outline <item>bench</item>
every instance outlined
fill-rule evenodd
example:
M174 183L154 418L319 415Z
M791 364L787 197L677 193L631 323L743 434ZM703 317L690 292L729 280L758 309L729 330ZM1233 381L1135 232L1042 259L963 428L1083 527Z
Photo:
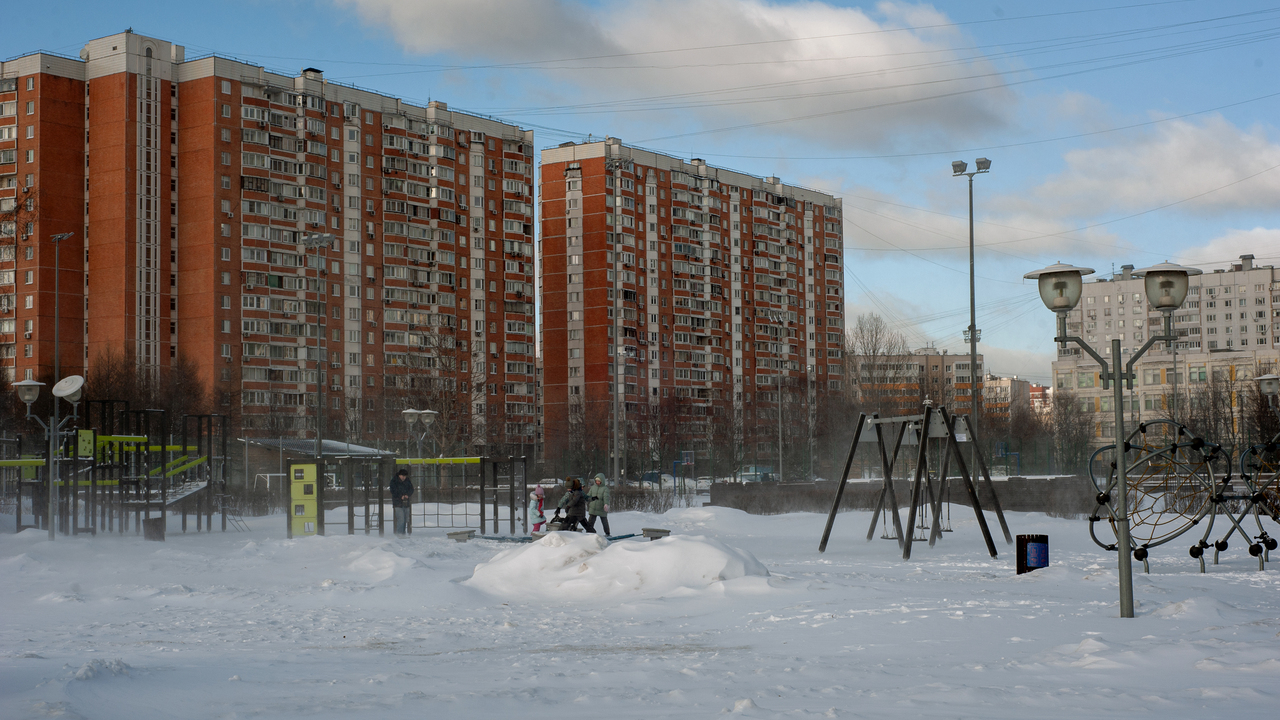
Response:
M456 542L464 543L471 539L473 539L476 533L476 530L459 530L446 533L448 537Z

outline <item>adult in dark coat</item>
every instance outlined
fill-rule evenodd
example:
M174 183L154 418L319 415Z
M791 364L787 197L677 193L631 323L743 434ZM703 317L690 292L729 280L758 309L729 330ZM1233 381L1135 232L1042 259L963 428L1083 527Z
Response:
M565 511L565 523L562 529L578 531L580 524L585 524L587 513L587 497L583 491L581 483L577 478L567 478L566 483L566 491L556 507Z
M394 531L397 537L405 537L409 532L411 512L411 498L414 493L413 483L409 479L409 470L402 467L391 482L389 488L393 506L394 524Z

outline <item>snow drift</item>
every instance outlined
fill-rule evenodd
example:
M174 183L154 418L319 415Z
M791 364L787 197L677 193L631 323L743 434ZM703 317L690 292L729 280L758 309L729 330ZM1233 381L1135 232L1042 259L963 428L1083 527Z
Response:
M768 577L768 571L750 552L729 546L706 536L673 536L653 542L632 541L613 543L598 535L556 532L548 534L538 541L504 551L487 562L477 565L472 577L463 584L497 596L517 598L534 597L565 600L579 600L624 596L659 596L701 590L715 584L750 576Z

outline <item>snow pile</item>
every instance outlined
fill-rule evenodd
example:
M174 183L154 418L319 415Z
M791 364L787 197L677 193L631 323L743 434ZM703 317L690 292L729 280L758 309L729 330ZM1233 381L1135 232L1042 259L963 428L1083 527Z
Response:
M652 597L695 592L716 584L750 576L767 577L769 572L750 552L728 546L715 539L703 536L673 536L653 542L635 541L612 543L599 535L555 532L537 541L502 552L489 561L476 566L472 577L463 584L500 597L578 600L637 595Z
M97 659L93 659L76 670L72 675L72 679L83 681L103 677L128 676L132 668L120 659L106 661Z

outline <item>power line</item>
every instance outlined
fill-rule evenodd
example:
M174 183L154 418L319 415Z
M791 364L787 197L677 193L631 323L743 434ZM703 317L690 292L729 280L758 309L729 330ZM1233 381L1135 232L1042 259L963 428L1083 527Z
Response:
M1031 15L952 22L822 35L795 37L721 44L618 53L506 63L491 63L472 65L455 65L361 62L349 61L345 64L398 65L423 68L437 71L478 70L513 68L559 62L573 62L703 51L828 39L881 35L935 29L1017 22L1067 16L1092 14L1190 3L1196 0L1164 0L1160 2L1139 3L1120 6L1064 11ZM311 60L298 57L259 55L263 57L276 59ZM328 60L318 62L341 62Z
M918 97L883 102L849 108L812 113L784 118L692 131L645 139L638 142L646 143L771 126L844 115L872 110L963 96L996 89L989 86L957 90ZM1170 58L1202 53L1221 48L1211 47L1196 50L1127 60L1097 67L1020 80L1012 80L996 87L1001 89L1090 73L1148 63ZM1233 44L1238 45L1273 39L1275 35Z
M971 64L975 61L998 59L1002 57L1018 57L1047 52L1052 48L1052 41L1045 41L1045 46L1021 52L1008 51L988 56L981 55L886 69L880 68L800 79L789 78L781 81L658 95L623 99L530 108L504 108L494 111L545 114L567 110L606 112L618 109L633 107L646 110L682 109L686 107L694 107L801 99L811 97L825 97L832 93L781 96L731 101L706 102L689 105L662 105L659 101L718 96L776 88L793 88L797 86L851 79L866 76L879 76L896 73ZM1253 28L1251 32L1210 40L1202 40L1139 51L1145 53L1192 47L1213 41L1222 42L1227 39L1256 36L1262 31L1254 27L1255 23L1238 23ZM1132 56L1134 52L1077 60L1024 69L1019 72L1029 72ZM1242 17L1259 13L1274 13L1280 10L1270 10L1185 23L1178 25L1192 25ZM903 89L925 83L903 83L867 89ZM1113 38L1127 33L1104 33L1084 38ZM1179 27L1175 25L1131 31L1127 34ZM958 80L997 76L1002 73L987 74L953 79ZM1183 30L1176 34L1184 34L1191 30ZM891 53L877 57L891 57ZM1112 44L1118 40L1112 39L1107 44Z
M766 156L700 152L707 157L722 157L742 159L758 159L780 161L833 161L889 159L963 154L1021 147L1083 138L1155 125L1227 109L1280 96L1280 91L1227 104L1174 116L1100 130L1015 143L948 150L870 155L842 156Z

